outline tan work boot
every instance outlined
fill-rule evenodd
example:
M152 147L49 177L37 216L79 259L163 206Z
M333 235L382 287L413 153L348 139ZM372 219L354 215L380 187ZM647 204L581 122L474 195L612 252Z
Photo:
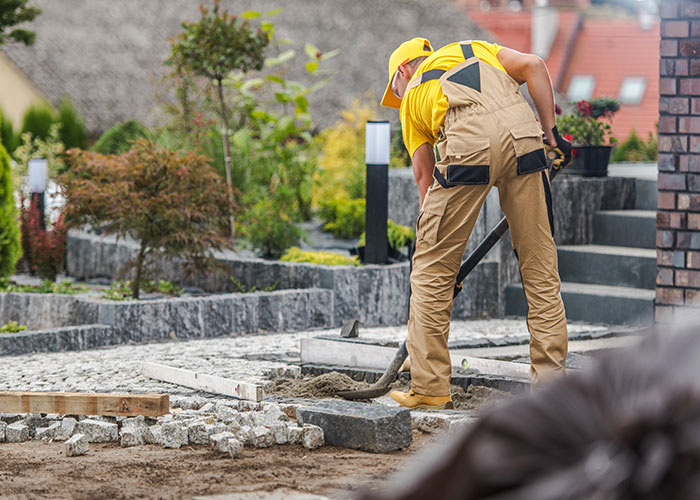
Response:
M391 398L402 406L411 409L424 409L429 410L452 409L453 405L450 395L444 396L431 396L421 395L411 391L406 393L398 391L393 391L389 394Z

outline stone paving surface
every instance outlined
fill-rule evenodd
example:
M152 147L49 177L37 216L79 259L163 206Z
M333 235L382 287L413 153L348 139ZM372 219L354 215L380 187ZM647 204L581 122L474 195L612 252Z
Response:
M195 340L143 345L131 345L76 352L48 353L3 357L1 361L0 391L125 392L166 392L174 396L208 396L195 390L142 377L140 373L140 362L149 361L239 380L264 384L267 380L266 373L271 370L285 369L299 362L299 344L301 339L321 335L337 335L341 329L279 334ZM527 336L525 321L521 319L501 319L497 320L453 321L450 340L491 339L506 339ZM360 328L360 337L381 340L403 340L406 335L406 326L379 328ZM569 328L571 334L587 331L604 331L607 327L572 323Z

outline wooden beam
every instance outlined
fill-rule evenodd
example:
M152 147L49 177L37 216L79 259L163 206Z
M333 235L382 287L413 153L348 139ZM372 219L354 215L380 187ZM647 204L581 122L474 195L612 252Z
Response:
M393 348L338 340L312 338L301 340L301 361L305 363L311 363L333 365L382 370L386 369L394 358L397 349ZM468 350L449 350L453 367L462 367L465 359L469 368L485 374L525 378L529 377L530 368L529 364L519 363L475 357L471 356Z
M147 377L212 393L225 395L247 400L256 401L261 401L263 397L263 391L261 386L253 384L200 373L192 371L149 362L142 362L142 374Z
M88 415L123 416L159 416L169 413L169 396L165 394L111 394L89 393L35 392L0 392L0 413L42 413Z

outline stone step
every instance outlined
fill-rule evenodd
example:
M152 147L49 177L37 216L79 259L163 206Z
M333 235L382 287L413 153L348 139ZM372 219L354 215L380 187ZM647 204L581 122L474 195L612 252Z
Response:
M649 210L656 211L657 207L657 181L645 179L636 179L635 183L636 189L635 209L640 210Z
M637 288L654 289L656 278L656 250L643 248L625 247L598 245L578 245L574 246L558 246L559 271L562 281L570 282L596 284Z
M616 210L614 211L599 211L594 215L593 226L593 244L645 248L656 248L656 212L649 210Z
M592 323L635 325L649 325L653 320L653 311L655 292L651 290L623 287L566 282L562 282L561 291L568 321L584 321ZM526 316L528 308L521 284L513 284L506 287L506 315Z

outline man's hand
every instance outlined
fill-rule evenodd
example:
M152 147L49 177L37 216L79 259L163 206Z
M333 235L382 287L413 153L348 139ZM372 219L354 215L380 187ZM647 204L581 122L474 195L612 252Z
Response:
M414 153L412 159L412 164L414 176L420 195L420 205L422 206L425 195L433 180L433 172L435 165L435 155L433 147L427 143L423 143Z
M553 168L557 170L564 167L569 164L572 158L572 146L570 142L562 137L560 135L556 126L552 128L551 137L545 136L545 142L548 155L549 155L550 151L556 153L556 156L553 161Z

